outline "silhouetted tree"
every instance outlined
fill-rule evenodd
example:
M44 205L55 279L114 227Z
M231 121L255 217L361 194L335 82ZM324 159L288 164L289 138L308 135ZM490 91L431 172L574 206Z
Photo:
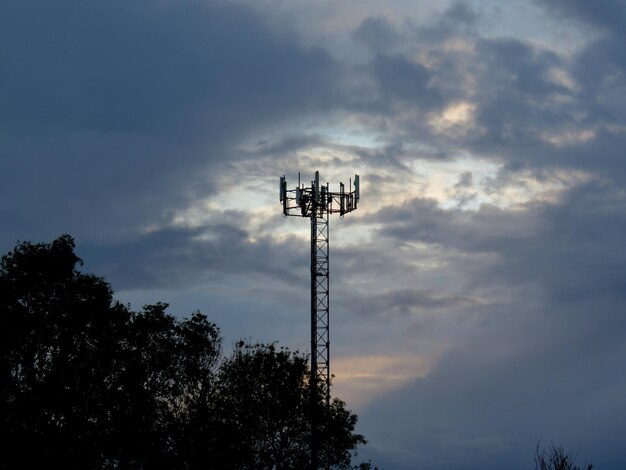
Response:
M268 345L245 346L242 342L230 358L222 358L219 329L199 312L182 321L167 313L163 302L146 306L138 313L113 300L111 288L103 279L78 271L73 239L65 234L50 244L20 243L0 261L0 440L4 450L0 462L0 468L34 468L223 469L304 468L309 466L310 411L308 396L308 368L305 356ZM337 399L328 409L320 401L315 411L327 427L328 442L325 457L336 468L348 468L355 445L365 442L354 430L357 418Z
M74 240L66 234L50 244L21 243L2 259L0 266L0 427L4 449L1 465L11 468L40 467L83 468L129 467L136 468L175 468L181 459L178 449L186 434L189 410L210 392L220 354L219 330L199 313L181 322L165 312L166 304L147 305L142 312L135 313L113 300L110 286L102 279L78 272L75 266L81 262L74 252Z
M109 285L94 277L77 273L74 268L79 261L73 251L74 246L71 237L63 236L49 245L20 244L12 253L3 257L0 266L0 352L2 441L6 444L3 462L10 467L47 462L52 465L66 461L75 466L92 466L98 458L98 451L108 446L106 431L113 419L110 405L119 401L116 388L108 386L121 351L117 337L126 327L131 315L124 308L113 303ZM14 453L19 449L33 449L28 452Z
M535 470L592 470L593 466L592 464L582 467L575 465L576 458L570 454L566 453L563 447L552 444L546 449L540 450L538 443L535 454Z
M379 470L378 467L374 466L375 467L372 466L371 461L367 461L369 462L363 462L358 465L354 467L354 470Z
M226 468L249 469L295 469L310 468L310 421L310 412L316 413L320 424L324 429L320 434L327 437L322 443L321 465L327 464L334 468L350 468L352 452L358 444L365 443L363 436L354 433L357 417L345 409L345 404L336 398L327 408L320 389L312 411L308 383L309 371L307 358L301 354L284 349L277 350L274 345L247 345L241 341L233 355L221 367L216 388L216 418L219 422L224 433L219 436L216 448L220 453L220 460L230 464Z

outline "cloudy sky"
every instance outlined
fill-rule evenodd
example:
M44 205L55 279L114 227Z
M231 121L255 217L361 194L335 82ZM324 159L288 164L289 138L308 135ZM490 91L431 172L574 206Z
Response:
M240 337L309 350L309 221L282 217L277 191L280 174L295 184L299 170L306 182L317 169L334 190L356 173L361 174L362 196L358 211L331 221L331 349L334 390L360 417L359 430L371 441L359 455L386 469L532 469L536 443L558 443L601 470L625 469L626 399L626 53L626 3L622 0L472 0L468 1L372 0L109 0L0 0L0 249L6 253L19 239L46 243L63 233L74 235L85 270L107 277L120 299L136 308L157 300L169 302L171 312L184 316L199 308L221 327L227 346Z

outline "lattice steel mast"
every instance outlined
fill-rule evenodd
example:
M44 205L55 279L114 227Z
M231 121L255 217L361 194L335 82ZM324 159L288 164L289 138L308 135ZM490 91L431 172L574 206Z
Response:
M316 384L321 384L327 406L330 400L330 377L329 296L329 214L338 213L342 216L356 209L360 195L359 176L355 175L353 191L351 179L347 193L343 183L340 183L340 192L330 192L328 183L324 186L320 186L318 170L310 187L305 187L298 176L298 187L288 190L285 176L280 177L280 199L282 203L284 216L308 217L311 221L311 260L310 264L311 276L311 369L310 373L311 401L315 400L317 395L315 391ZM316 425L312 422L312 467L317 469L317 461L318 441L315 435Z

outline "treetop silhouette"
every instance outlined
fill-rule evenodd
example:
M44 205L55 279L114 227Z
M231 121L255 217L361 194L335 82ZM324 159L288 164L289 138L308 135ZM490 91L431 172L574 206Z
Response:
M310 413L317 413L329 436L320 463L335 468L350 468L356 446L366 440L354 432L357 419L338 398L327 408L320 392L319 406L312 410L309 401L307 358L301 354L271 345L249 345L241 341L232 356L224 358L219 328L198 311L182 320L166 312L167 304L156 303L136 312L113 299L112 289L104 279L77 271L81 261L75 253L74 240L66 234L48 244L20 243L0 261L0 437L6 448L1 468L55 467L73 468L188 469L296 469L310 466Z

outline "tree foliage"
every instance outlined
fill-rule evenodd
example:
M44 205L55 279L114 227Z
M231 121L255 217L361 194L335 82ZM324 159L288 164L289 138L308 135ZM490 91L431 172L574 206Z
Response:
M366 441L354 432L357 418L337 399L327 408L320 399L311 410L308 392L308 368L306 356L270 345L247 345L241 342L231 357L222 356L219 329L199 312L181 320L166 312L167 304L148 305L137 313L114 300L110 286L101 278L79 272L74 240L65 234L50 244L21 243L0 262L0 438L8 451L3 453L2 468L56 467L75 468L190 469L194 468L275 469L307 468L310 464L310 413L317 413L329 437L324 448L324 461L336 468L349 468L355 446Z
M592 470L593 466L592 463L582 467L575 465L576 457L566 452L563 447L552 444L546 449L540 449L538 444L536 449L535 458L535 470Z
M232 357L225 361L220 370L216 388L217 411L215 416L224 431L217 446L222 453L220 460L232 464L230 468L245 469L275 469L310 468L311 413L315 413L325 429L319 434L326 437L321 448L320 464L336 468L351 468L351 452L357 445L365 442L363 436L354 433L357 418L345 408L345 403L335 398L327 407L322 397L322 387L317 388L317 398L311 404L308 380L309 372L306 357L296 352L277 348L273 345L247 345L241 341Z

